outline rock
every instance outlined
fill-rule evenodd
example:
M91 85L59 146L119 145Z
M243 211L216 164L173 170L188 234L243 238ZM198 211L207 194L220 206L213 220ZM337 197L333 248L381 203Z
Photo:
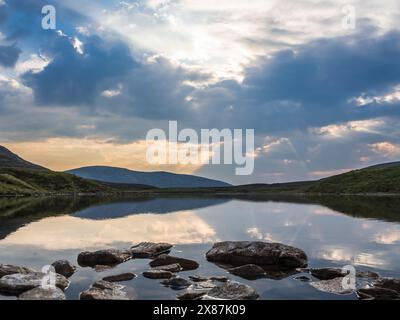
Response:
M178 277L175 277L168 279L161 282L162 285L169 287L175 290L180 290L188 287L192 284L189 281L183 278Z
M75 272L76 271L76 267L72 265L69 261L65 260L57 260L59 261L55 261L52 265L54 268L56 273L60 274L67 278L71 277Z
M83 267L87 267L88 266L93 267L97 265L116 265L124 262L132 258L132 254L128 251L124 251L113 249L109 249L107 250L101 250L93 252L83 252L79 254L78 259L78 264Z
M189 291L185 291L182 293L177 295L177 299L180 300L198 300L202 298L205 294L206 293L201 292L191 291L187 290Z
M154 268L155 267L164 266L174 264L179 264L182 268L183 271L192 270L196 270L199 266L199 264L195 261L187 259L171 256L166 254L162 254L155 259L150 262L150 266Z
M311 280L312 279L306 276L298 276L293 279L303 282L310 282Z
M376 287L393 290L397 292L398 293L400 293L400 279L390 278L381 278L373 282L373 286Z
M114 265L96 265L92 268L94 268L96 272L101 272L109 270L115 267Z
M165 253L169 252L173 245L166 243L158 243L146 242L142 242L135 246L131 247L130 251L131 251L133 259L134 258L151 258L159 255Z
M80 300L132 300L135 298L134 294L129 292L126 286L121 285L101 280L92 285L87 291L81 292L80 296Z
M177 299L180 300L196 300L207 294L208 292L219 284L221 284L221 282L209 280L205 281L199 282L193 284L189 287L182 293L177 295Z
M18 298L20 300L66 300L66 297L63 291L57 287L53 288L46 289L41 287L37 287L33 289L32 289L21 294Z
M173 272L177 272L182 271L182 268L180 264L176 263L174 264L168 265L151 268L154 270L160 270Z
M34 270L29 268L16 266L12 265L0 264L0 278L2 278L4 276L18 273L21 274L33 273L37 271Z
M151 269L153 270L149 270L142 273L144 277L151 279L169 279L175 276L175 274L169 271L161 270L157 270Z
M109 282L113 282L128 281L133 279L137 276L135 274L131 273L125 273L121 274L108 276L103 278L103 280Z
M377 279L381 276L377 273L372 271L356 271L356 277L360 278L369 279Z
M320 268L316 269L310 269L310 274L320 280L329 280L334 279L339 277L343 277L347 275L347 273L346 271L342 271L342 269L338 268Z
M328 293L341 294L349 294L353 292L353 290L344 288L342 283L345 278L343 277L337 277L333 279L317 281L310 282L310 285L317 289L317 290Z
M250 264L246 265L234 268L227 270L232 274L249 280L253 280L261 278L266 277L266 273L263 268L253 264Z
M357 290L357 294L359 299L362 300L399 300L400 298L400 297L399 293L394 290L389 289L385 288L373 287L369 287L371 288L364 288Z
M188 278L194 282L204 282L209 281L226 282L230 279L224 276L215 276L207 277L199 275L192 275Z
M9 294L13 294L17 295L26 291L33 289L42 285L43 279L48 276L44 273L38 272L33 273L23 274L14 274L5 276L0 279L0 293ZM63 290L69 286L69 282L63 275L56 274L56 286Z
M256 300L259 296L257 292L251 287L247 285L236 282L231 281L215 287L210 290L202 299L233 300Z
M228 241L214 244L213 248L207 252L206 257L208 261L214 262L225 263L238 266L247 264L266 265L275 265L287 268L303 267L307 265L307 257L303 250L293 247L278 243L270 243L257 241L253 242L249 241L244 241L234 242Z

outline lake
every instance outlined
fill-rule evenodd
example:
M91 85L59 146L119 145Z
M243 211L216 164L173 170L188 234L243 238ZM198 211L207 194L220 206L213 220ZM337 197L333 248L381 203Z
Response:
M330 197L306 199L301 197L247 198L238 199L218 198L185 198L103 199L92 197L76 198L42 198L0 199L0 264L11 264L31 267L38 270L58 259L66 259L77 265L76 259L79 253L85 250L95 250L109 248L127 248L142 241L167 242L175 245L170 254L199 261L200 265L198 270L179 273L186 278L191 274L212 275L225 275L235 280L252 286L260 295L260 299L357 299L355 294L339 295L320 292L309 284L295 279L293 274L250 281L229 274L214 264L206 261L205 255L214 242L226 240L257 240L279 242L303 249L307 253L310 267L323 267L353 265L359 270L369 270L377 272L382 276L400 277L400 199L385 197ZM133 289L139 299L175 299L178 292L162 286L159 281L144 278L140 274L149 268L147 259L135 259L124 263L111 270L97 272L90 268L80 268L71 278L71 284L66 293L68 299L79 299L79 293L87 289L92 283L106 276L123 272L133 272L139 276L135 279L121 283ZM0 300L16 298L0 296Z

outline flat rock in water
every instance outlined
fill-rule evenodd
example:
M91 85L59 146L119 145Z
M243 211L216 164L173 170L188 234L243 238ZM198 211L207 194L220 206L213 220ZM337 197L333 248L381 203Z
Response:
M400 293L400 279L390 278L381 278L373 282L373 286L376 287L388 289L396 291L396 292Z
M198 268L199 264L195 261L187 259L171 256L166 254L162 254L155 259L153 260L149 263L152 268L156 267L169 265L174 264L179 264L182 268L183 271L190 270L194 270Z
M59 261L55 261L52 265L54 268L56 273L60 274L67 278L71 277L75 272L76 271L76 267L66 260L57 260Z
M80 300L135 300L135 295L127 290L127 287L125 286L101 280L92 285L87 291L81 292L80 296Z
M180 300L196 300L207 294L210 290L221 284L221 282L209 280L205 281L199 282L197 282L193 284L189 287L182 293L177 295L177 299Z
M400 297L399 293L394 290L389 289L385 288L373 287L369 287L371 288L362 288L358 290L357 291L358 298L361 300L399 300L400 298Z
M172 272L177 272L182 271L183 268L182 268L180 264L176 263L174 264L168 265L156 267L152 268L152 270L160 270Z
M18 298L20 300L66 300L66 297L63 291L57 287L51 288L46 289L41 287L37 287L37 288L32 289L21 294Z
M149 270L142 273L144 277L151 279L169 279L175 276L175 274L169 271L163 270L157 270L151 269L153 270Z
M180 290L189 287L191 284L191 282L183 278L177 277L172 277L174 278L167 279L162 281L161 284L165 286L169 287L175 290Z
M257 292L251 287L247 285L236 282L231 281L215 287L208 292L202 299L223 300L256 300L259 296Z
M121 274L108 276L103 278L104 281L111 282L115 282L128 281L133 279L137 276L135 274L131 273L125 273Z
M346 276L348 272L343 270L339 268L318 268L313 269L310 269L310 274L320 280L329 280L337 278Z
M381 276L377 273L372 271L357 271L356 273L356 277L364 279L377 279Z
M188 278L194 282L204 282L212 280L213 281L221 282L225 282L229 281L229 278L224 276L211 276L207 277L207 276L196 275L192 275Z
M130 250L133 258L151 258L159 255L165 253L169 252L173 245L166 243L158 243L146 242L142 242L137 245L133 246Z
M253 280L266 277L266 273L264 269L256 265L252 264L247 264L249 265L245 265L227 270L232 274L249 280Z
M353 290L345 288L343 285L343 281L346 279L343 277L338 277L333 279L327 280L316 281L310 282L310 285L317 289L317 290L328 293L339 294L349 294L353 292Z
M16 274L18 273L21 274L33 273L38 272L34 270L26 267L14 266L15 265L0 264L0 278L7 275Z
M236 242L230 241L215 243L212 249L207 252L206 257L208 261L214 262L225 263L238 266L247 264L266 265L274 265L286 268L292 268L303 267L307 265L307 257L304 251L294 247L278 243L271 243L256 241L238 241Z
M130 251L123 251L115 249L109 249L107 250L101 250L93 252L83 252L79 254L78 259L78 264L83 267L93 267L97 265L116 265L124 262L132 258Z
M14 274L5 276L0 279L0 292L7 294L13 294L17 295L24 292L35 288L41 286L43 281L47 276L46 274L39 272L23 274ZM69 286L69 282L63 275L56 274L56 286L63 290Z

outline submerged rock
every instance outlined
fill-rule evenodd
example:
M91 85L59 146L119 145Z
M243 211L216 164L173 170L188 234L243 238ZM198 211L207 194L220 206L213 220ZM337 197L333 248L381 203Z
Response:
M156 267L169 265L174 264L179 264L182 268L183 271L190 270L194 270L198 268L199 264L195 261L187 259L171 256L166 254L162 254L155 259L149 263L152 268Z
M373 282L373 286L376 287L393 290L399 293L400 293L400 279L390 278L381 278Z
M304 276L298 276L293 279L303 282L310 282L312 279L309 277L302 275Z
M24 292L35 288L41 286L43 281L47 275L43 273L39 272L23 274L14 274L5 276L0 279L0 293L9 294L13 294L17 295ZM69 282L63 275L56 274L56 286L63 290L64 290L69 286Z
M152 269L154 270L149 270L142 273L144 277L151 279L169 279L175 276L175 274L169 271L163 270L156 270Z
M349 273L346 271L341 270L343 269L337 268L320 268L316 269L310 269L310 274L320 280L329 280L345 276Z
M18 298L20 300L66 300L66 297L63 291L57 287L46 289L41 287L37 287L37 288L32 289L21 294Z
M128 281L133 279L137 276L135 274L131 273L125 273L121 274L108 276L103 278L104 281L111 282L115 282Z
M1 278L7 275L16 274L21 274L33 273L38 272L30 268L17 266L14 265L0 264L0 278Z
M57 260L59 261L55 261L52 265L54 268L56 273L60 274L67 278L71 277L75 272L76 271L76 267L66 260Z
M135 246L131 247L130 251L131 251L133 259L134 258L151 258L170 251L170 250L173 246L172 244L164 243L163 243L142 242Z
M256 300L259 296L257 292L251 287L247 285L236 282L231 281L215 287L210 290L203 298L206 299L229 300Z
M377 273L372 271L357 271L356 273L356 277L364 279L377 279L381 276Z
M160 270L172 272L178 272L183 270L181 269L183 269L181 265L177 263L169 265L168 265L156 267L152 268L152 270Z
M389 289L385 288L373 287L369 287L371 288L362 288L358 290L357 291L357 295L360 300L399 300L400 298L400 294L394 290Z
M162 285L169 287L175 290L180 290L189 287L191 284L191 282L183 278L178 277L175 277L168 279L161 282Z
M209 281L226 282L230 279L224 276L212 276L208 277L199 275L192 275L188 278L194 282L204 282Z
M307 257L303 250L294 247L278 243L270 243L257 241L253 242L249 241L242 241L234 242L228 241L214 244L213 248L206 253L206 257L208 261L215 262L225 263L233 265L256 264L257 265L275 265L287 268L303 267L307 265Z
M78 264L83 267L87 267L88 266L93 267L97 265L116 265L124 262L132 258L132 254L128 251L123 251L115 249L109 249L107 250L101 250L93 252L83 252L79 254L78 259Z
M317 289L317 290L328 293L339 294L349 294L353 292L353 290L349 289L342 285L345 279L344 277L337 277L333 279L317 281L310 282L310 285Z
M232 274L249 280L253 280L266 277L266 273L264 269L256 265L252 264L247 264L249 265L245 265L238 267L229 269L228 271Z
M89 289L85 291L80 293L80 300L134 300L135 296L133 292L129 292L126 286L116 284L102 280L100 280L92 285Z

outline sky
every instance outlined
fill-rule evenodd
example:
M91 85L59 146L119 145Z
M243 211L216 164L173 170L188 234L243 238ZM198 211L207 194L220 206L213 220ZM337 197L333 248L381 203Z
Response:
M317 1L313 0L280 1L258 0L239 1L217 0L144 0L138 1L84 0L0 0L0 143L28 160L59 171L90 165L109 165L144 171L164 170L181 173L189 173L239 184L261 182L267 183L320 178L373 164L400 160L400 3L396 0ZM180 164L153 165L146 162L146 133L153 128L168 129L168 121L178 121L179 129L255 129L254 173L247 176L235 176L235 165ZM56 30L43 30L41 8L52 4L56 9Z

